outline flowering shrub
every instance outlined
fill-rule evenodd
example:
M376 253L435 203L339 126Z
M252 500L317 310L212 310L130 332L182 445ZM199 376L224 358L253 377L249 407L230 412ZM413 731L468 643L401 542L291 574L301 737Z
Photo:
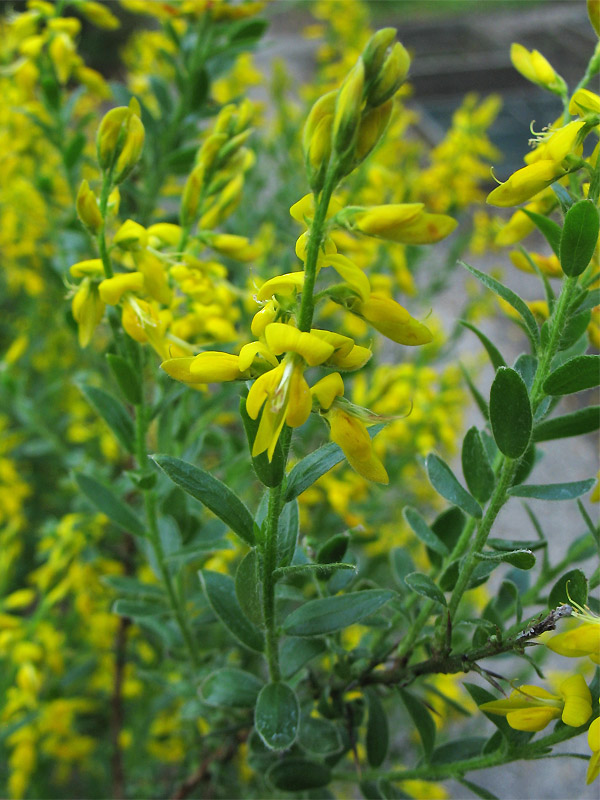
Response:
M119 5L81 0L28 0L27 9L0 17L2 182L0 187L1 287L0 547L1 786L8 797L321 797L448 797L445 779L457 779L479 797L494 796L471 780L477 770L551 756L554 745L587 733L588 783L598 776L600 621L597 598L599 531L581 497L597 491L594 477L542 485L529 479L546 442L595 432L600 423L597 404L556 413L561 399L598 386L598 283L600 97L587 88L600 70L600 46L573 92L542 54L515 44L510 52L516 70L564 104L560 118L537 135L525 165L487 195L488 205L517 209L509 219L494 219L481 210L490 165L500 157L486 134L500 106L497 98L466 97L442 142L430 151L415 136L416 113L410 107L410 56L392 28L370 31L365 4L321 1L309 6L317 21L304 33L321 39L314 80L296 94L285 64L273 63L271 83L252 61L268 23L269 4L242 0L121 0ZM512 366L475 322L495 311L487 295L467 294L461 323L478 337L494 369L490 390L478 388L479 376L450 357L457 332L445 332L433 312L442 288L457 275L456 254L515 245L536 231L545 251L513 250L507 260L538 277L542 300L528 303L496 277L463 262L521 333L527 349ZM548 555L544 517L527 508L536 538L502 536L497 515L512 498L571 502L573 525L565 557ZM124 9L141 21L122 48L124 79L110 84L79 52L82 21L105 31L117 30ZM541 686L529 682L533 670L542 682L549 651L568 659L565 673ZM471 395L483 419L463 433ZM598 31L599 3L588 0L591 22ZM268 104L250 99L257 85L266 90Z

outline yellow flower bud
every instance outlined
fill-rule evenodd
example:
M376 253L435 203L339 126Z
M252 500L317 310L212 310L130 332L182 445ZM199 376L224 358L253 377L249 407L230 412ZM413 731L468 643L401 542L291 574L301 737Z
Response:
M141 113L138 101L133 97L128 107L119 107L112 109L105 115L100 124L97 135L97 152L99 164L102 170L107 171L114 165L113 179L115 183L121 182L134 167L141 154L145 136L144 128L139 115Z
M102 260L98 258L78 262L70 267L70 274L76 278L100 276L104 274Z
M544 56L536 50L530 51L518 43L512 43L511 48L510 55L512 63L516 70L528 80L553 91L557 88L561 81L554 69Z
M95 194L90 188L87 180L83 180L79 188L76 200L76 210L80 219L92 234L96 235L99 231L102 225L102 217Z
M225 382L244 379L245 375L239 370L239 357L228 353L211 351L206 351L194 357L189 366L190 374L196 377L201 378L203 383Z
M142 152L145 138L145 130L142 122L138 115L132 113L129 117L126 129L126 135L124 144L116 163L113 178L116 183L122 182L130 173L138 162Z
M383 137L391 116L393 108L393 100L391 99L385 103L369 110L364 114L360 123L359 130L354 153L355 163L358 164L364 160Z
M368 105L373 107L381 105L391 98L405 81L410 65L410 56L401 43L396 42L381 68L377 77L370 88L367 99Z
M362 54L362 58L365 66L365 76L367 81L376 76L384 62L386 55L396 36L397 29L389 27L378 31L370 38L365 47Z
M207 385L203 376L192 374L190 370L191 363L194 361L194 356L181 357L168 359L160 363L160 368L167 373L170 377L174 379L190 385Z
M428 328L410 315L409 312L391 298L375 294L371 294L370 298L365 302L356 302L350 310L367 321L377 330L388 338L400 344L412 346L426 344L432 341L432 335Z
M226 256L242 262L247 262L256 259L261 251L260 247L251 243L247 237L230 234L205 234L204 239L211 248Z
M36 597L36 593L34 589L26 588L13 592L4 598L3 605L4 609L10 610L21 609L28 607L33 603Z
M181 226L170 223L157 223L148 227L147 232L150 239L155 238L158 242L159 246L165 244L172 246L176 246L180 241L182 234L182 230Z
M123 273L104 280L100 283L99 288L100 297L104 303L111 305L115 305L119 303L121 299L126 292L132 292L136 293L141 292L144 288L144 275L140 272L133 272L129 273Z
M346 153L352 145L358 132L363 104L363 95L365 79L364 65L363 60L359 59L344 81L337 95L333 125L332 140L334 149L340 154Z
M306 159L307 158L311 141L318 125L322 118L326 116L331 116L334 114L336 105L337 91L331 91L320 98L315 102L310 111L306 120L303 131L303 151Z
M596 114L600 114L600 96L597 94L585 88L581 88L574 93L570 101L569 108L569 113L584 116L591 113Z
M368 480L379 483L389 484L389 477L382 463L373 450L372 442L366 427L360 419L334 403L330 410L325 414L330 426L330 437L343 451L351 467Z
M50 42L48 52L54 67L58 81L64 86L68 81L75 61L75 45L69 36L65 33L56 33Z
M449 235L457 226L457 221L448 215L426 213L422 203L412 203L408 204L394 204L378 206L362 209L349 208L341 215L340 221L350 229L375 237L407 244L425 244L437 242Z
M84 0L84 2L78 5L78 10L91 22L98 27L110 30L120 28L120 21L109 9L106 4L101 3L94 0Z
M587 0L587 5L588 15L593 28L598 36L600 37L600 0Z
M182 225L186 226L191 225L196 218L199 210L199 203L204 180L205 169L203 164L198 164L192 171L188 177L183 191L180 212Z
M332 143L333 115L325 115L318 123L309 145L307 153L306 162L307 177L310 186L315 192L319 192L322 188L324 184L327 168L331 154Z
M529 199L564 175L566 171L556 161L547 159L538 161L514 172L507 181L501 184L488 195L486 202L491 205L502 207L517 205Z

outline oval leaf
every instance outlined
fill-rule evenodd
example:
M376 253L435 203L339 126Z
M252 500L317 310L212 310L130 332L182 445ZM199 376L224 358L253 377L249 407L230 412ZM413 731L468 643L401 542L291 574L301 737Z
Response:
M419 734L423 748L426 762L428 762L432 754L435 742L435 735L436 731L435 724L431 715L427 708L421 700L404 689L398 688L398 691L411 718Z
M394 595L393 591L373 589L309 601L291 613L284 622L284 629L287 634L297 636L315 636L324 635L342 629L367 617L387 603Z
M448 465L437 455L431 453L427 456L426 467L429 479L432 485L440 495L463 510L472 517L482 518L482 509L476 501L464 488L459 482Z
M600 355L581 355L567 361L551 373L543 384L543 388L547 395L563 395L578 392L600 385Z
M299 513L298 500L294 500L284 505L281 511L278 523L277 544L277 563L278 567L287 567L292 561L295 550L299 532Z
M248 619L243 612L235 593L234 580L228 576L220 573L202 569L199 574L208 601L214 612L233 636L244 645L250 649L260 652L264 649L264 636Z
M135 437L133 421L120 401L100 388L83 384L80 389L92 407L104 420L122 446L128 451L133 453L135 448ZM143 468L146 465L139 465Z
M256 549L252 549L244 556L237 569L235 579L235 592L240 605L244 610L249 619L254 623L260 626L263 622L262 607L262 584L260 580L258 571L259 559Z
M280 661L282 674L284 678L289 679L311 660L325 651L326 646L323 641L316 639L314 640L301 638L289 637L283 641L280 650Z
M165 455L152 455L152 459L167 475L172 481L193 497L201 502L221 519L247 544L254 545L254 521L248 509L237 496L223 483L205 471L183 460Z
M490 420L495 442L501 452L508 457L514 459L518 458L524 454L529 444L532 428L532 415L531 406L526 386L520 375L513 369L507 367L498 369L492 385L490 395Z
M529 549L520 549L511 551L504 551L493 553L477 553L476 557L481 560L488 560L508 563L517 568L523 570L531 569L535 564L536 560L534 555Z
M321 788L327 786L331 779L331 771L328 766L320 762L302 758L288 758L274 764L267 773L267 779L275 788L284 791L295 792Z
M414 572L407 575L404 579L407 586L418 594L433 600L441 605L446 606L446 600L442 591L433 581L429 576L419 572Z
M418 538L432 550L443 556L447 555L449 551L447 547L427 524L419 512L412 508L406 507L403 512L404 518Z
M299 723L299 704L295 692L287 684L280 682L274 682L263 687L258 697L255 710L255 726L256 730L267 747L275 751L285 750L292 746L297 736Z
M145 530L144 526L129 507L113 494L111 490L93 478L82 474L78 474L74 477L80 489L95 507L103 513L117 525L124 530L141 537L145 536Z
M368 705L368 720L366 736L366 749L368 762L371 767L376 768L382 764L387 754L389 743L389 730L388 719L382 703L377 692L374 688L370 687L366 690Z
M321 717L307 716L302 717L300 726L299 739L299 743L303 749L320 756L323 756L339 752L342 748L342 740L338 726L333 722L328 719Z
M263 682L251 673L235 668L223 668L212 673L205 678L200 687L199 693L203 702L211 706L237 708L254 708L259 693L263 687Z
M139 377L128 361L119 355L109 353L106 357L112 373L121 391L127 400L132 404L136 405L142 403L142 394L141 383Z
M579 275L586 269L592 258L598 239L600 222L597 209L591 200L581 200L573 205L566 214L560 244L560 262L564 273L572 278Z
M582 606L586 606L588 595L588 585L587 580L583 572L578 569L567 571L555 584L549 594L548 603L548 608L553 609L563 604L567 604L574 602Z
M593 432L600 428L600 406L596 405L577 410L571 413L545 420L534 427L533 438L535 442L540 442L581 435Z
M565 483L561 483L541 485L530 485L524 484L512 487L508 490L508 494L512 496L544 500L561 501L574 499L583 495L592 489L597 480L593 478L588 480Z
M467 432L464 438L461 457L463 473L470 492L480 503L485 503L491 497L495 484L495 477L487 456L481 437L477 428L473 425Z

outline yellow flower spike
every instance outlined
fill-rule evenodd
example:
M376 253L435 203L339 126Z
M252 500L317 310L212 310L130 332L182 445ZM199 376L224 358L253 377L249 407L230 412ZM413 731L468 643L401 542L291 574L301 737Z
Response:
M590 691L583 677L579 674L575 674L566 679L560 684L559 691L564 700L564 706L562 714L562 722L573 727L578 727L586 723L592 713L592 700Z
M148 243L148 234L146 230L143 226L131 219L127 219L120 227L114 236L113 243L123 250L130 251L139 250L145 248Z
M592 752L588 767L586 778L586 782L589 786L600 774L600 718L598 717L591 722L587 736L588 740L588 744Z
M510 55L512 63L515 69L528 80L539 85L555 91L561 80L551 65L543 55L536 50L529 51L523 46L517 43L512 43L511 48Z
M573 95L570 101L569 108L569 113L584 116L591 113L596 114L600 114L600 95L583 88L577 90Z
M263 343L259 341L255 341L245 345L240 349L239 358L239 368L242 372L250 369L257 357L271 365L271 367L277 367L279 363L277 359Z
M348 258L340 254L334 254L330 255L324 255L319 261L319 266L324 267L331 266L343 279L348 285L360 298L364 302L368 300L371 292L371 288L369 280L363 271L358 267Z
M163 263L160 258L150 251L146 250L141 253L135 255L135 262L139 272L144 276L144 288L152 298L165 305L169 305L172 298L172 292L169 286L166 272Z
M170 223L157 223L148 227L147 232L149 239L149 243L152 245L157 243L162 245L163 244L174 246L178 245L182 235L182 228L178 225ZM154 239L158 241L156 243L152 241Z
M350 310L368 322L377 330L391 340L404 345L414 346L426 344L432 341L433 337L429 329L411 316L409 312L394 300L388 297L372 294L368 301L355 303Z
M114 305L118 304L121 299L126 292L140 293L144 288L144 275L140 272L134 272L120 274L102 281L99 285L99 289L100 297L105 304Z
M330 426L330 437L343 451L351 467L368 480L384 484L389 484L389 477L382 463L373 451L372 442L365 424L359 419L334 403L325 416Z
M266 326L264 334L269 349L276 355L280 355L286 352L295 352L302 356L309 366L317 366L327 360L334 351L334 347L311 333L302 332L290 325L275 322Z
M79 188L76 199L76 210L80 219L92 234L97 234L102 225L102 217L95 194L90 188L87 180L83 180Z
M553 160L544 159L522 168L513 173L506 182L502 183L488 195L486 202L497 207L507 207L519 204L531 198L561 177L566 174L566 170Z
M78 278L99 276L104 275L102 260L98 258L96 259L90 259L75 263L70 267L69 271L72 277Z
M203 383L226 382L245 379L245 376L239 368L239 357L228 353L212 351L206 351L194 357L189 366L189 370L192 376L200 377Z
M341 376L337 371L326 376L313 385L310 390L312 397L316 399L320 408L324 411L328 411L337 396L344 396L344 384Z
M72 301L72 311L73 317L78 324L78 339L80 347L84 348L87 347L91 340L95 329L102 319L105 309L105 305L100 296L97 283L93 282L88 278L85 278L75 294Z
M296 292L301 292L303 288L305 275L304 272L294 272L277 276L265 282L261 287L256 294L257 301L264 301L278 294L290 295Z

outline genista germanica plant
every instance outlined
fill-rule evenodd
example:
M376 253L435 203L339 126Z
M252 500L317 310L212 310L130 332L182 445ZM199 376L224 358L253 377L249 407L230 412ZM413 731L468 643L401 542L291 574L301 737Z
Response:
M495 277L463 262L520 331L527 349L509 366L496 342L474 323L491 308L487 300L469 299L462 326L477 336L495 372L487 390L461 368L482 420L462 436L460 474L450 463L467 401L458 363L440 367L440 323L420 317L412 273L418 248L433 252L457 227L455 216L478 197L483 160L495 154L484 134L498 103L466 98L444 143L422 168L412 156L404 98L411 60L393 28L370 32L363 4L316 3L314 13L342 52L339 62L320 51L321 70L302 113L287 101L283 68L274 68L275 134L261 110L243 94L260 77L250 59L267 26L266 3L198 0L29 3L24 11L7 14L0 22L6 179L0 192L0 234L7 245L1 280L12 305L3 330L0 437L2 732L0 777L6 796L217 797L448 797L450 778L482 798L496 795L478 785L476 771L554 756L554 746L579 736L582 784L598 777L600 618L597 599L599 531L582 499L597 488L594 477L564 475L559 483L539 484L534 469L546 442L596 432L600 410L586 394L575 412L560 408L563 397L596 388L600 377L597 346L600 98L590 88L600 69L598 46L580 83L571 89L543 55L515 43L510 52L516 70L563 105L560 118L537 135L522 167L488 195L489 205L516 209L509 220L475 219L475 235L510 246L537 229L548 252L512 251L510 261L537 276L545 300L529 303ZM106 31L119 28L122 9L146 19L126 44L127 85L108 85L78 54L81 18ZM571 503L570 545L558 559L544 533L552 505L530 508L528 500ZM525 502L533 533L509 537L497 520L506 503ZM267 193L278 179L296 188L287 219ZM563 661L555 683L542 670L549 650ZM434 308L441 283L430 279L426 293ZM590 20L598 33L598 2L588 1ZM401 153L407 171L394 176L395 153ZM393 364L381 362L384 339ZM468 736L460 717L472 717Z

